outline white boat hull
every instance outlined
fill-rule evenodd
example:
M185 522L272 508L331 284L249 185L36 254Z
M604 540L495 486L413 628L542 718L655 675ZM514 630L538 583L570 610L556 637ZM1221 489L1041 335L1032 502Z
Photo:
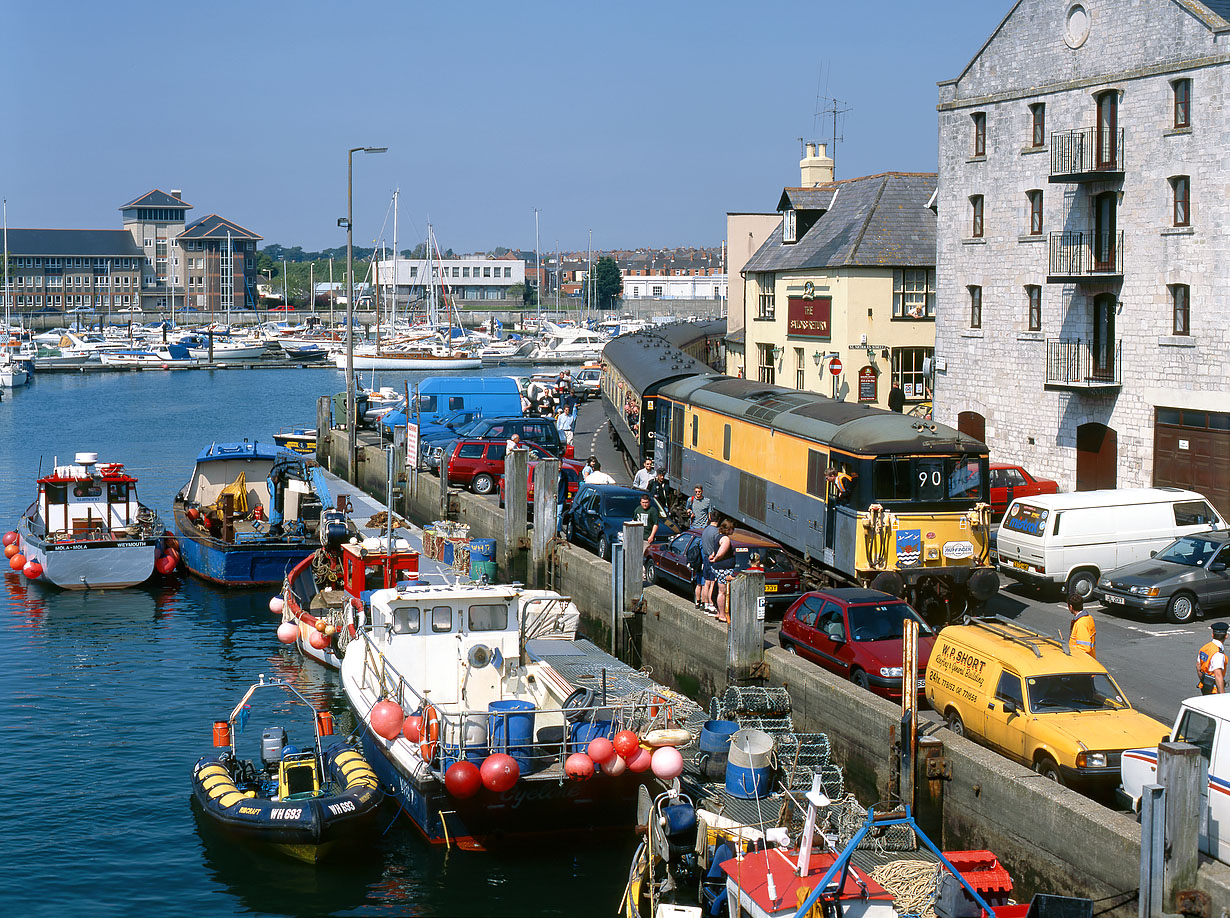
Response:
M31 534L23 521L19 531L22 552L28 560L37 562L44 570L38 581L52 584L62 589L73 590L129 587L143 583L154 574L158 538L90 541L85 540L49 543Z
M425 355L400 357L385 355L375 356L354 354L353 359L353 367L357 370L369 369L386 370L430 370L475 369L482 367L482 359L477 356L450 356L434 357ZM335 357L335 365L342 370L346 370L346 356L343 352Z
M237 346L222 346L215 344L212 356L214 362L255 359L263 355L265 348L264 344ZM189 348L189 353L191 357L202 360L210 360L210 348Z

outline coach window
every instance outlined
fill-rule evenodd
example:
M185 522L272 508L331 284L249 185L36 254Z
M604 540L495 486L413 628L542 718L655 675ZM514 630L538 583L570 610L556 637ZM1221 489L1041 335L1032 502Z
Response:
M724 425L723 444L723 457L725 461L729 461L731 457L731 425L729 424Z
M695 448L698 444L698 416L693 415L692 420L692 437L691 435L692 445Z

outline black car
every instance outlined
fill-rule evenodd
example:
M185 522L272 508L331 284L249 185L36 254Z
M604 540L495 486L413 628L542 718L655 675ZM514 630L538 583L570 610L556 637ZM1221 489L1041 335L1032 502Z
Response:
M1108 608L1130 609L1147 614L1164 614L1172 622L1182 624L1193 620L1199 611L1230 604L1230 534L1221 530L1181 536L1161 550L1153 553L1151 559L1134 562L1106 573L1099 580L1092 594Z
M582 483L563 519L563 527L567 541L592 547L602 559L609 560L611 556L611 546L622 538L623 523L635 519L640 508L640 500L647 492L625 486L588 484ZM667 520L665 510L659 505L658 510L661 520L655 542L664 542L676 535L676 530Z

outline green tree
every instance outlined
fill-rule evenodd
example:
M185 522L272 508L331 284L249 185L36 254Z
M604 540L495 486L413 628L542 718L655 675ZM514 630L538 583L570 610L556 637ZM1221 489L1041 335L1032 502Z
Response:
M610 309L615 305L614 301L622 296L622 278L617 264L614 258L609 256L604 256L599 258L594 267L594 286L597 306L601 309Z

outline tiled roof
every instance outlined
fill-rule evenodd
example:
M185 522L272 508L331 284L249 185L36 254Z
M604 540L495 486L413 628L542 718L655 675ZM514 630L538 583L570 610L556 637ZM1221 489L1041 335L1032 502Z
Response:
M42 256L129 257L143 257L143 253L128 230L55 229L27 229L9 228L7 232L9 254L15 256Z
M782 243L780 224L743 268L745 272L796 270L842 266L922 266L935 264L936 214L926 206L936 187L936 174L886 173L831 183L813 190L831 195L830 206L795 244Z
M180 199L159 190L155 189L118 208L122 210L138 207L149 208L157 208L180 207L190 210L193 206Z
M259 240L263 238L241 226L216 214L210 214L199 219L192 223L176 238L180 240L189 239L216 239L225 240L229 234L232 239L238 239Z

